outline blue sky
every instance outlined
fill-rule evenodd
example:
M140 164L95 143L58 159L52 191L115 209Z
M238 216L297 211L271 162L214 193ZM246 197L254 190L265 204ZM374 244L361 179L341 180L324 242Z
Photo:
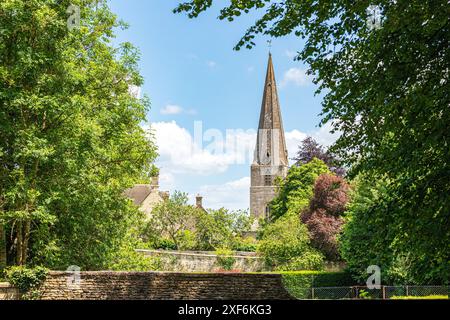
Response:
M203 194L205 207L217 208L222 206L232 209L248 209L250 155L242 162L242 152L228 144L223 148L218 138L220 134L225 138L228 129L230 140L253 147L255 136L251 130L256 130L258 121L268 54L267 38L257 38L257 46L251 50L233 51L234 46L246 30L262 12L241 17L232 23L218 20L218 6L195 19L188 19L185 15L171 13L179 1L165 0L111 0L111 8L120 18L130 24L130 29L118 31L117 42L129 41L139 48L141 55L140 70L146 82L140 91L149 96L152 104L148 117L160 151L160 156L156 163L161 167L160 189L172 191L179 190L190 193L191 199L198 193ZM278 85L279 96L289 152L292 157L299 142L309 133L324 144L329 144L335 139L326 128L318 129L321 97L313 95L316 88L305 74L306 68L301 62L293 61L293 55L304 46L303 40L294 36L273 40L271 49ZM204 135L194 135L194 122L199 126L200 120Z

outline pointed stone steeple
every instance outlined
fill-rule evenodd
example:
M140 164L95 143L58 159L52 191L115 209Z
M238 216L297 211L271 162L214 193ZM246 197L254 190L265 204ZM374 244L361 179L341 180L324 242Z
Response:
M256 144L254 163L264 165L270 164L273 165L288 165L288 158L285 139L281 113L279 102L272 58L271 54L269 54L265 83L259 121L257 145Z
M277 190L275 183L275 177L286 178L288 167L288 157L280 108L274 71L271 53L269 57L262 101L254 159L251 169L250 206L250 213L256 217L270 217L270 209L268 205L271 200L276 196Z

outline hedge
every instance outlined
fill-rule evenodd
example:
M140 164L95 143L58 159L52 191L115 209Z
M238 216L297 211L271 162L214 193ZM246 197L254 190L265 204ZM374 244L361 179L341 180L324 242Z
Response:
M286 272L279 272L282 276L284 286L290 294L299 299L304 299L311 298L311 288L330 287L349 287L355 284L349 273L345 272L335 272L313 271L290 271Z

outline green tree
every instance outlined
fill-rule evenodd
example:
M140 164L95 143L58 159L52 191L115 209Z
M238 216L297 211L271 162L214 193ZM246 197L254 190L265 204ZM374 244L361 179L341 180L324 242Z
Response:
M339 240L341 254L349 269L356 279L362 283L367 279L366 268L371 265L379 265L382 272L382 280L384 284L447 284L450 265L448 244L441 244L448 248L435 247L434 232L445 234L447 225L435 226L425 230L420 226L415 229L422 231L423 244L414 243L416 236L410 233L414 228L410 226L405 226L404 208L397 206L398 202L391 190L393 182L385 176L372 177L365 175L360 175L354 181L349 205L345 216L347 221ZM411 220L408 224L413 224L415 220Z
M299 167L294 166L289 169L286 179L279 181L279 190L278 194L271 203L271 218L276 219L289 212L293 212L298 214L309 205L309 202L313 195L313 190L316 179L322 174L331 173L323 161L314 158L312 161Z
M300 220L299 215L292 213L288 213L272 223L268 224L264 227L258 247L258 251L265 259L267 265L276 270L319 270L323 268L323 255L311 247L308 231L306 227Z
M397 246L404 252L412 252L418 258L412 260L411 268L415 270L417 281L445 280L450 277L449 255L450 231L449 219L450 197L450 133L448 129L450 122L449 103L450 41L449 5L447 0L375 1L367 0L363 1L329 0L312 2L308 0L243 0L230 2L220 12L220 18L232 21L236 17L254 10L266 8L265 13L247 31L235 48L254 46L256 34L277 37L293 33L307 40L297 57L308 64L315 83L319 85L318 92L324 92L322 124L332 122L333 130L340 131L341 135L331 150L350 167L349 175L353 177L362 172L375 176L386 176L389 180L389 208L395 208L396 215L395 224L385 224L381 227L388 233L398 232ZM191 19L211 7L213 0L196 0L181 3L174 12L187 12ZM379 27L373 29L367 22L371 13L367 10L370 5L377 5L382 18Z
M249 231L253 223L253 217L250 216L247 211L242 210L232 211L222 208L217 210L211 210L203 211L201 215L198 218L196 224L196 233L198 248L204 250L227 249L231 249L243 242L242 237L245 231Z
M368 276L366 270L369 265L377 265L381 267L383 281L387 280L387 272L394 253L391 246L394 234L385 228L386 223L392 224L393 216L393 212L389 212L383 199L387 199L389 197L388 193L387 182L382 179L372 181L366 177L358 176L353 183L353 190L351 193L351 200L348 205L348 209L345 215L346 223L344 226L344 231L339 240L341 255L346 262L349 270L360 283L364 283ZM405 280L396 278L395 281Z
M179 191L175 191L172 196L154 207L148 220L146 223L143 235L145 241L155 244L164 238L169 239L174 243L176 249L192 249L185 246L193 241L187 241L190 236L191 232L194 228L196 219L202 210L193 206L188 204L188 194Z
M174 249L185 250L205 250L230 249L242 243L244 232L250 230L253 220L247 211L239 210L233 212L223 208L215 210L198 208L188 204L188 197L186 193L176 191L171 197L155 207L152 212L141 233L144 241L155 247L166 247L167 240L174 244Z
M114 254L121 246L128 229L142 218L141 214L123 195L123 191L138 181L148 178L156 154L155 148L141 127L148 109L148 99L138 99L130 94L130 86L141 86L142 80L137 68L138 52L128 43L113 47L114 28L122 26L103 0L73 0L69 1L37 0L2 0L0 5L0 224L5 226L8 250L15 255L9 257L9 263L21 265L28 263L43 264L53 268L63 268L75 264L84 269L106 268L114 258ZM69 4L79 5L81 12L81 26L70 31L67 26Z

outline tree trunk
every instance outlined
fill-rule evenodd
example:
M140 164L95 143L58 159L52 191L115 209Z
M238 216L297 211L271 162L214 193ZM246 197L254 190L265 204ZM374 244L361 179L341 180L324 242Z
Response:
M7 263L7 259L6 240L6 236L5 232L4 224L0 223L0 272L5 268L6 268Z
M30 233L31 221L26 221L25 223L23 235L22 254L22 263L24 266L27 262L28 245L29 243Z
M22 231L22 223L21 221L17 223L17 230L16 235L17 233L16 240L16 265L20 266L23 265L22 258L22 246L23 242Z

